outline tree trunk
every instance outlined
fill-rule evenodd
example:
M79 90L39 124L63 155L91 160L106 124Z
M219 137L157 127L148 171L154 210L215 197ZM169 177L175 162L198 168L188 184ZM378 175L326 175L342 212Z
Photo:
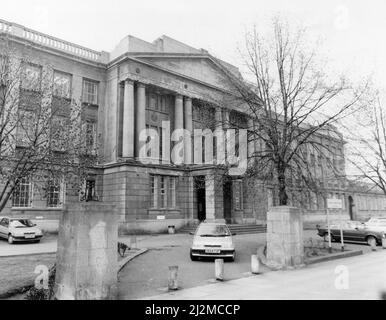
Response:
M278 178L279 186L279 205L283 206L287 205L288 201L288 196L286 192L286 182L285 173L283 172L279 172Z

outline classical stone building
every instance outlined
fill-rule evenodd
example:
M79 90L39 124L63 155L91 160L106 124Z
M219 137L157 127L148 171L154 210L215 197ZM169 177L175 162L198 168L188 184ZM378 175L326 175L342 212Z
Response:
M247 124L254 121L231 105L219 105L222 96L229 93L225 73L240 76L237 68L211 56L205 49L196 49L166 36L161 37L150 43L131 36L125 37L112 52L98 52L15 24L0 20L0 41L8 41L16 51L27 57L33 63L27 66L33 74L48 66L53 75L54 82L60 86L60 94L70 98L78 99L88 105L87 121L90 129L101 142L99 153L103 156L103 161L96 170L95 189L99 199L117 206L121 217L121 232L138 231L162 232L170 225L180 227L206 219L222 219L229 223L250 224L265 224L267 208L275 204L275 188L263 188L258 181L250 181L241 175L216 183L218 172L215 164L190 165L186 162L181 165L172 164L166 156L175 143L164 139L160 142L158 157L162 159L159 163L145 163L138 158L145 141L140 141L140 133L151 128L165 138L176 129L205 129L205 120L212 119L217 126L224 127L227 119L238 117ZM344 141L339 133L332 136L321 134L314 138L328 144L334 152L330 155L308 154L317 174L324 182L324 187L331 196L342 198L345 205L342 212L332 212L333 218L355 219L367 216L361 213L360 199L354 190L347 189L344 179L329 181L326 160L341 170L344 177ZM56 221L66 200L65 185L55 188L49 196L49 200L41 198L33 192L33 181L25 181L21 192L11 200L2 214L25 215L44 221ZM304 220L313 224L325 220L325 199L308 193L302 203L304 211ZM374 193L377 204L371 214L379 215L385 208L384 198ZM186 160L202 150L193 148L183 154ZM261 146L256 141L248 144L248 155ZM293 205L300 205L293 195L291 199ZM164 127L163 122L169 123L169 127Z

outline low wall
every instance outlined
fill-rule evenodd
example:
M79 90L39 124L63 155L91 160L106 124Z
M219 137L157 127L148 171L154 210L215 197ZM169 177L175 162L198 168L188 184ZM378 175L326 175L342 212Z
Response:
M119 224L119 235L138 234L166 233L168 232L168 226L174 225L176 230L177 230L183 227L188 224L189 220L185 219L166 219L162 220L141 220L121 222Z

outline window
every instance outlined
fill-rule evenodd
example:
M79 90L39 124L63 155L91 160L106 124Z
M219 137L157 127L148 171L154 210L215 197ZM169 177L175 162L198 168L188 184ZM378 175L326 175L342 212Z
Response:
M35 113L31 111L20 111L19 114L18 124L17 126L16 135L17 145L19 146L23 146L25 147L30 145L35 139L35 117Z
M13 192L12 201L12 206L15 207L31 207L32 205L32 196L33 194L32 189L32 184L29 179L30 178L22 178L19 183L16 187Z
M27 64L26 64L24 68L24 75L22 79L22 87L23 89L32 90L40 90L41 78L41 67L35 65Z
M168 96L154 93L149 93L147 96L147 109L164 113L168 113L169 111L169 103Z
M64 189L65 185L64 184L54 180L50 180L48 183L47 198L47 206L50 207L61 207L64 201Z
M158 190L157 186L158 178L152 175L150 177L151 198L150 200L151 204L151 208L156 208L158 203L158 199L157 190Z
M166 188L166 184L165 182L166 178L162 176L160 178L160 205L162 208L167 207L167 203Z
M69 74L64 73L56 71L54 71L53 95L56 96L66 98L70 98L71 96L71 75Z
M97 82L84 79L83 82L83 92L82 94L83 98L83 102L95 105L99 104L98 103L98 84Z
M242 181L240 180L235 180L234 183L234 206L235 210L242 210Z
M150 197L151 195L150 204L150 208L176 208L176 191L177 177L158 175L150 175Z
M91 120L87 120L85 124L85 132L86 148L91 151L96 147L96 122Z
M61 152L65 151L67 146L66 145L67 140L66 139L68 128L68 119L64 117L55 116L54 115L52 119L51 130L51 146L52 150L57 151L61 151Z
M169 207L175 208L174 207L176 206L176 202L175 185L175 178L173 177L169 177L168 182L169 182L168 199L168 203Z

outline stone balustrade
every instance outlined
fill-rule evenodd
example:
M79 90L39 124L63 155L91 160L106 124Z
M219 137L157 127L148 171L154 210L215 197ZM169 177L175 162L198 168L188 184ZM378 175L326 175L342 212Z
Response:
M0 33L7 33L39 44L44 46L65 52L91 61L104 63L108 63L108 56L102 52L95 51L54 37L25 27L20 25L2 20L0 20Z

